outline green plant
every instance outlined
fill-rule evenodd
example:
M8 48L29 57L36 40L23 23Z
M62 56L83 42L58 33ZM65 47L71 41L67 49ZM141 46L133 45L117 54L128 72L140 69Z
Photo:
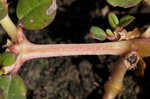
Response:
M124 16L119 20L116 14L112 12L108 14L108 19L109 23L112 28L105 31L97 26L91 27L90 32L90 36L99 40L103 40L108 39L114 42L101 43L85 44L53 44L42 45L34 44L27 40L23 32L22 28L33 30L37 30L41 29L45 27L53 21L56 14L56 10L57 8L56 4L56 0L42 0L44 1L36 0L19 0L17 7L17 16L19 20L18 26L16 27L10 18L8 14L8 7L7 0L0 0L0 23L9 35L11 39L5 46L8 51L2 54L0 58L0 67L1 65L0 74L2 75L0 79L0 88L1 90L0 99L10 99L8 98L15 99L21 99L25 98L26 90L24 85L20 77L15 75L18 71L24 62L35 58L50 57L62 56L83 55L119 55L122 57L118 61L111 76L110 75L111 79L105 84L105 93L103 99L113 99L122 91L123 83L123 79L126 72L128 70L135 68L139 69L138 75L144 75L145 64L142 58L150 56L150 52L149 47L150 46L149 39L150 33L146 32L142 34L136 29L128 32L125 27L134 20L134 16ZM111 5L118 6L126 8L131 7L139 3L142 0L107 0ZM21 89L16 91L16 83L21 85L19 89ZM17 95L12 98L12 94ZM10 88L6 87L11 84ZM6 93L7 90L10 93Z

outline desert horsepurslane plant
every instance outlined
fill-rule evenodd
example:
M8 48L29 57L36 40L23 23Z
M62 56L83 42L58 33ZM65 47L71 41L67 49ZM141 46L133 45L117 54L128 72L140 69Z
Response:
M0 75L1 73L0 82L0 99L26 99L26 91L25 86L21 78L16 74L24 62L35 58L52 57L62 56L83 55L120 55L120 58L114 67L114 69L109 79L106 83L104 87L105 91L103 99L113 99L122 92L123 84L123 79L125 74L127 70L134 68L138 71L137 74L143 76L144 74L145 64L142 58L150 56L150 52L149 48L150 44L149 41L150 33L146 32L142 34L137 28L131 31L128 31L124 28L135 19L133 16L125 16L119 19L114 12L109 13L108 18L109 23L112 28L110 30L109 28L105 31L97 26L93 26L91 27L89 36L95 39L102 40L108 39L114 42L101 43L83 44L52 44L42 45L34 44L27 40L22 29L23 28L31 30L37 30L41 29L45 27L53 21L56 14L57 7L56 0L20 0L18 1L16 13L19 20L17 27L10 18L8 14L8 7L7 0L0 0L0 23L10 37L11 39L7 41L7 44L3 46L7 48L5 52L1 54L0 59ZM141 2L141 0L127 0L129 1L121 0L107 0L108 3L112 5L126 8L134 6ZM16 86L19 84L21 86Z

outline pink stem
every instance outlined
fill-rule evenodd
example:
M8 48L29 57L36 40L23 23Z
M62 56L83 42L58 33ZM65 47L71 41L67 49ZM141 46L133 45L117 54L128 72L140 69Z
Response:
M33 44L29 42L25 39L24 41L20 40L23 41L11 47L10 50L17 55L18 55L15 64L13 64L12 68L5 68L6 73L11 72L11 74L15 74L19 69L24 62L31 59L38 58L51 57L62 56L66 56L83 55L121 55L129 51L130 51L130 42L126 41L113 42L107 43L101 43L83 44L53 44L43 45Z
M45 45L29 44L25 46L27 47L24 47L25 53L23 52L21 52L25 54L22 56L27 57L24 59L30 59L37 58L48 57L65 56L83 55L120 55L125 53L130 50L130 45L128 41L122 41L118 42L104 43L100 43L84 44L57 44Z
M33 44L25 40L22 42L18 44L17 44L10 48L10 50L20 56L21 62L22 60L21 64L17 64L17 66L15 66L14 73L16 73L19 69L21 67L22 63L28 60L36 58L52 57L63 56L67 56L84 55L122 55L132 50L134 51L134 50L138 52L141 57L145 57L150 56L150 39L133 39L135 40L121 41L105 43L101 43L83 44L53 44L43 45Z

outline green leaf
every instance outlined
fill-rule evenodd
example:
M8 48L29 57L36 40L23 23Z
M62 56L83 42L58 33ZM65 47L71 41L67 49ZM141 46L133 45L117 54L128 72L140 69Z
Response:
M4 52L0 57L0 65L6 66L10 66L11 65L15 62L15 58L13 54L9 52Z
M91 34L92 34L93 38L100 40L105 40L106 38L106 36L105 31L97 26L92 26L90 30Z
M107 2L113 6L117 7L115 6L117 6L125 8L133 7L134 6L141 2L143 0L107 0Z
M119 22L118 17L114 14L116 13L109 13L108 15L108 19L110 26L114 29L115 29L119 26Z
M20 21L22 26L27 29L32 30L38 30L43 28L50 24L54 19L54 18L56 14L56 0L19 0L17 6L17 17L18 17Z
M114 37L114 33L109 29L106 29L106 34L111 37Z
M23 81L19 75L16 75L13 77L9 75L10 76L0 76L0 99L26 99L26 87Z
M6 16L8 12L8 8L6 4L6 0L0 0L0 20L1 20Z
M120 20L120 26L123 26L124 27L131 23L135 18L132 16L127 15L127 16L122 17Z

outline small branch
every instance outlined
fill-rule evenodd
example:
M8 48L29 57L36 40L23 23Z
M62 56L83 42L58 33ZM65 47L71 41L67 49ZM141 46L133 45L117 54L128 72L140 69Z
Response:
M123 82L124 76L126 73L126 71L136 67L137 64L140 58L138 54L137 53L133 51L134 52L132 52L128 54L124 57L120 58L116 65L115 66L111 75L109 78L109 79L106 83L104 87L105 91L105 93L103 97L103 99L115 99L116 96L121 93L123 86Z
M2 26L6 31L11 38L14 42L17 42L17 28L8 15L0 21L0 23Z

